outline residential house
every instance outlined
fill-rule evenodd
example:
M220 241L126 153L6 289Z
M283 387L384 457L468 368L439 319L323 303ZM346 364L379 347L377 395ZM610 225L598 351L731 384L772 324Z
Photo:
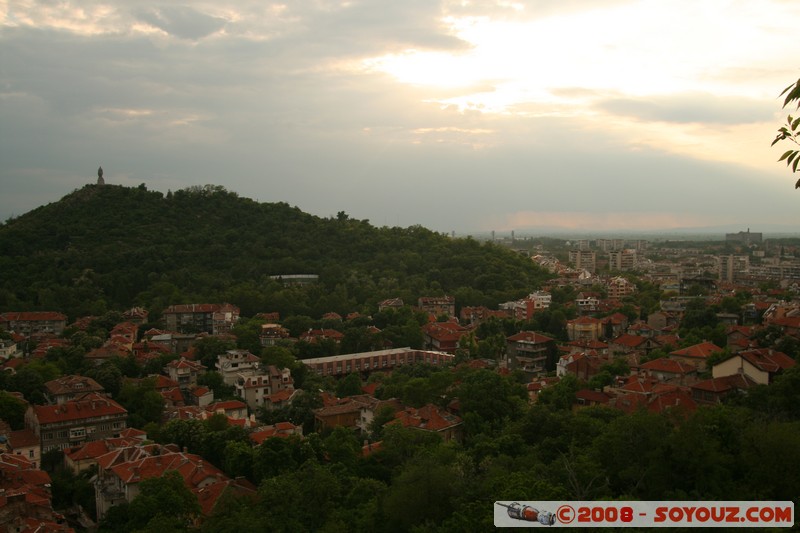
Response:
M780 327L785 335L788 335L796 338L800 338L800 316L790 316L788 317L777 318L768 323L771 323Z
M517 368L529 373L538 374L554 370L556 365L557 351L555 340L542 334L530 331L523 331L506 338L507 346L508 367L513 369Z
M647 324L641 321L637 321L629 326L627 330L628 334L647 337L651 337L655 335L655 331Z
M738 326L734 325L727 328L726 333L726 339L727 337L726 345L730 348L732 352L737 352L743 349L750 347L751 338L754 332L754 328L747 326Z
M462 307L460 313L460 322L471 325L477 325L486 321L493 317L498 319L509 318L512 314L505 310L491 310L484 306L476 306L474 307Z
M603 391L587 389L580 389L575 394L575 405L579 407L584 407L605 405L608 406L613 396Z
M654 339L637 335L624 334L613 339L608 342L610 352L616 355L629 354L634 352L645 353L659 346Z
M396 412L395 419L386 424L398 424L408 428L435 433L441 437L444 441L449 441L453 440L459 442L463 436L463 420L459 417L440 408L432 404L428 404L420 408L416 408L408 407L403 410Z
M422 310L436 317L444 315L448 317L455 317L455 298L451 296L440 296L438 297L420 297L418 300L418 307Z
M585 353L594 354L603 357L607 357L609 352L609 347L607 343L597 340L591 340L587 341L573 341L563 345L570 354Z
M617 336L624 333L628 330L630 323L628 316L619 312L615 312L603 318L605 329L606 327L606 336L610 337ZM638 311L638 308L634 308Z
M361 411L363 403L358 397L348 397L337 400L335 404L331 405L326 405L320 408L314 410L315 422L315 427L317 431L334 428L340 426L357 429L361 416Z
M133 323L137 325L141 325L147 323L149 314L147 310L141 307L134 307L124 312L123 312L122 316L125 321Z
M216 370L222 375L224 383L228 385L235 385L241 376L250 376L258 374L261 363L260 358L246 350L240 349L232 349L223 354L219 355L215 364Z
M299 339L302 341L312 343L330 339L336 344L340 344L344 337L344 334L334 329L322 328L324 329L311 329L300 335Z
M96 366L100 366L104 363L112 359L117 358L123 359L128 356L131 352L121 347L112 345L105 345L93 349L86 353L85 360L92 362Z
M0 339L0 360L6 360L11 358L20 357L24 354L19 349L18 344L15 340L11 339Z
M194 333L205 332L215 336L229 333L238 320L240 312L239 308L230 304L190 304L186 305L174 305L169 307L161 313L167 330L185 333Z
M289 397L294 389L293 381L289 369L279 369L273 365L269 365L266 369L266 374L240 375L234 384L235 390L235 394L240 398L253 410L262 407L267 407L268 402L271 409L272 407L272 402L266 400L284 390L289 391Z
M295 435L302 437L303 433L302 425L295 425L290 422L279 422L273 425L263 426L256 428L253 432L249 434L249 438L253 445L260 445L266 440L273 437L286 438L290 436Z
M599 310L600 302L599 293L580 292L577 296L574 302L579 314L583 316L595 313Z
M422 326L422 331L424 338L424 344L426 348L454 354L459 345L459 340L470 332L455 322L432 322Z
M100 440L88 442L81 445L71 447L64 450L64 465L76 475L97 467L99 458L115 450L144 444L147 435L142 431L132 428L128 428L120 433L120 437Z
M289 338L290 334L289 330L277 324L271 323L262 324L259 336L260 344L265 347L274 346L280 341Z
M383 311L387 309L399 309L404 307L404 301L400 298L392 298L379 302L378 307L379 311Z
M138 325L132 322L121 322L123 323L116 324L109 333L109 338L113 344L122 345L129 349L132 349L133 344L137 342L138 338Z
M41 447L40 440L32 430L28 428L13 431L9 428L0 429L0 452L9 453L23 457L32 463L34 468L40 468L41 462Z
M186 390L196 387L198 376L205 373L206 367L199 363L182 357L179 359L171 361L166 365L164 369L170 379L178 383L180 388Z
M114 400L96 393L89 393L60 405L30 405L25 416L26 427L31 428L40 440L42 453L55 449L65 449L89 441L118 436L126 427L127 411Z
M722 351L723 349L708 341L690 346L686 348L670 352L669 358L675 360L679 360L696 366L699 372L705 371L707 358L715 353Z
M647 322L651 329L659 331L665 329L670 323L669 315L662 311L658 311L649 314Z
M720 404L729 394L746 393L746 390L758 384L746 375L739 373L722 377L715 377L695 383L690 386L692 393L692 397L697 404Z
M164 446L153 445L134 447L112 451L98 459L98 471L95 480L95 494L98 520L102 519L111 507L124 502L130 503L140 492L140 483L145 480L161 477L168 471L176 471L181 477L189 490L196 494L202 489L217 483L231 480L220 469L204 460L198 455L176 451Z
M20 334L29 337L35 334L42 333L58 336L63 332L67 324L67 319L66 315L56 312L8 312L0 314L0 328Z
M14 533L43 532L64 532L74 533L73 529L66 525L64 517L53 510L51 498L51 477L22 456L8 453L0 453L0 530Z
M239 420L244 420L248 418L247 404L237 400L227 400L213 403L206 407L206 411L210 414L222 414L230 419Z
M566 325L568 336L570 341L598 341L603 335L603 322L599 319L588 316L582 316L576 319L568 320Z
M748 377L756 383L766 385L772 383L775 377L784 371L795 366L796 362L784 353L770 349L751 349L739 352L713 366L711 375L715 378L741 374Z
M695 365L684 361L666 358L658 358L639 365L639 375L642 375L658 379L660 381L665 381L674 382L685 385L696 377L697 369Z
M576 376L580 380L587 381L596 375L599 374L603 365L608 363L608 360L594 355L589 355L581 352L577 354L570 354L560 357L555 374L559 377L569 374Z
M45 397L50 404L63 404L89 392L106 395L103 387L93 379L85 376L75 375L66 375L47 382L43 385L45 389L44 393Z
M189 391L192 405L204 408L211 404L214 400L214 395L213 390L203 386L197 386Z
M606 284L607 296L610 299L621 299L632 294L636 291L636 286L630 281L620 276L609 279Z

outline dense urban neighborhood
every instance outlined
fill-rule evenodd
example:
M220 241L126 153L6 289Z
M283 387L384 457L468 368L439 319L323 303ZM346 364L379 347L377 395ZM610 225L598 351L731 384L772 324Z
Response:
M116 309L98 304L99 314L75 314L75 308L9 307L23 298L4 295L0 315L0 527L13 531L281 530L285 531L485 531L492 523L492 501L506 499L653 499L790 500L800 492L797 478L784 473L800 470L800 370L800 247L794 239L769 239L749 230L706 241L504 237L481 243L471 238L435 237L469 252L451 260L480 263L476 250L498 255L496 271L489 267L457 287L447 287L444 267L431 265L431 282L415 289L382 278L374 282L345 271L285 271L264 281L272 298L243 293L242 300L169 300L171 282L148 288L149 304ZM502 260L532 271L526 283L504 279ZM367 231L342 213L326 223L342 232ZM375 293L355 294L354 285L375 286Z

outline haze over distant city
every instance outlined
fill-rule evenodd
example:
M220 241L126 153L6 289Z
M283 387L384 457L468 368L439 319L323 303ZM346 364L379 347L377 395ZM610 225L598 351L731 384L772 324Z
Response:
M796 0L681 0L448 1L416 0L331 1L278 3L244 0L233 3L198 1L182 6L172 2L0 0L0 221L24 213L96 180L98 166L103 165L105 182L164 191L211 183L262 202L283 201L321 217L342 211L380 226L419 224L438 231L479 232L548 228L572 231L652 231L715 227L729 230L790 231L797 226L800 192L793 189L796 178L777 157L787 148L769 146L786 115L779 92L800 76L795 44L800 5Z

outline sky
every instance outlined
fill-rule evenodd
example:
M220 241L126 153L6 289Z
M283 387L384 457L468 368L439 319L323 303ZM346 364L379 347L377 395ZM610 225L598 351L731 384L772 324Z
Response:
M726 226L752 230L800 228L800 191L793 190L796 178L778 158L788 145L769 146L791 109L782 109L781 91L800 77L797 38L800 4L797 0L442 0L298 0L279 4L263 0L160 2L141 0L0 0L0 221L52 202L96 179L102 164L105 182L165 192L210 183L262 202L285 202L324 218L342 211L378 226L422 226L447 233L549 229L581 231L652 231Z

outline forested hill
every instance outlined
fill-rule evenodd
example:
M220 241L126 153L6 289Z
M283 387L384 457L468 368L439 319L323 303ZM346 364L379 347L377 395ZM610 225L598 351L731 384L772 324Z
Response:
M88 185L56 201L0 225L0 312L14 310L59 310L73 318L141 305L155 312L175 303L228 302L241 306L243 316L272 311L318 316L326 312L369 311L380 300L398 296L412 304L420 295L455 295L458 305L495 305L502 301L517 298L538 287L547 275L527 259L500 247L478 243L471 239L452 239L418 226L407 228L378 228L340 212L335 218L317 218L285 203L258 203L216 186L194 187L165 195L139 187ZM289 274L318 274L321 282L312 288L286 288L268 276Z

